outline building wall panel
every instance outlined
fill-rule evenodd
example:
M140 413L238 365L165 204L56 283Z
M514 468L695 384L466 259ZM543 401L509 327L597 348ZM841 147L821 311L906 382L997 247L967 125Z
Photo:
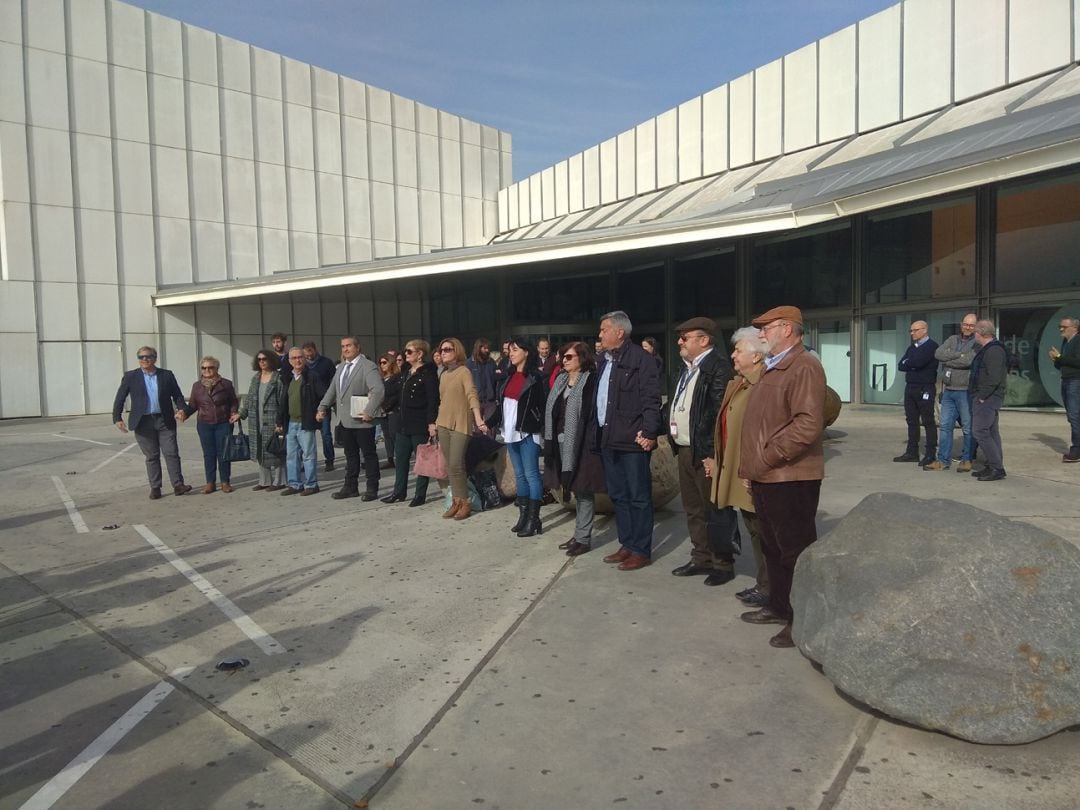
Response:
M251 63L250 45L226 36L218 36L218 42L221 70L221 87L250 96L252 88Z
M907 0L903 6L903 118L910 118L945 106L951 102L952 82L952 5L935 0Z
M584 203L586 210L600 204L600 149L598 145L583 151L583 187ZM531 222L530 218L522 217L523 223Z
M367 122L356 118L344 117L342 121L344 143L343 147L344 159L343 169L345 174L350 177L367 179L369 177L368 140Z
M66 58L61 54L29 48L25 52L24 66L28 113L27 122L34 126L65 130L69 128L68 106L67 101L68 91Z
M313 170L315 165L314 158L313 111L308 107L293 103L285 103L285 110L286 128L285 132L286 144L286 164L290 167Z
M583 164L583 153L578 153L568 158L568 203L570 212L581 211L584 207ZM514 199L511 194L510 200Z
M393 130L391 126L370 121L368 130L369 138L369 168L371 180L390 184L394 182L393 146ZM455 187L460 187L460 176L458 175ZM457 145L454 144L454 155L457 156ZM455 163L455 169L460 164Z
M61 207L42 205L33 205L32 209L35 229L36 242L37 276L42 281L74 282L77 278L73 208ZM72 311L59 309L46 310L42 308L44 312L59 313ZM46 318L43 320L52 321L56 318Z
M190 220L165 217L157 217L158 252L158 265L160 269L160 280L162 284L191 284L194 280L191 243L192 239L191 225Z
M0 323L3 327L5 337L11 333L33 333L36 337L37 327L37 308L35 298L35 285L30 281L0 280ZM18 365L11 363L6 363L1 365Z
M724 85L704 94L702 98L702 150L703 174L711 175L728 169L728 149L729 141L728 118L728 85Z
M253 91L257 96L270 99L281 100L283 96L282 87L282 76L281 57L277 54L252 45L251 49L253 68L252 76L253 80Z
M858 23L858 131L866 131L898 121L900 117L900 70L901 8L898 4Z
M318 228L318 233L339 236L344 236L345 232L344 209L344 192L340 174L321 173L316 174L319 219Z
M1009 0L1008 82L1017 82L1067 64L1073 59L1072 40L1073 19L1070 0Z
M116 392L118 382L125 370L122 362L121 342L117 341L85 343L86 393L86 407L88 413L110 413Z
M104 0L83 0L83 2L67 3L67 9L70 32L70 52L73 56L105 63L108 59L106 23L106 9ZM4 24L0 15L0 28Z
M222 180L222 158L217 155L196 152L191 154L192 214L193 219L220 222L224 222L224 200Z
M72 124L73 131L107 137L111 136L111 124L108 77L108 67L103 63L73 57L70 61L71 69ZM0 87L10 83L6 82L0 82Z
M226 184L226 214L230 223L253 226L258 225L255 171L255 165L253 161L236 158L225 158Z
M1004 84L1006 76L1007 14L1007 0L954 0L955 16L954 43L954 68L955 80L954 99L959 102Z
M336 74L319 67L313 67L312 72L314 89L313 106L320 110L337 114L340 110L339 105L339 97L338 78Z
M569 166L568 161L562 161L554 166L554 196L555 216L565 216L569 211Z
M381 88L368 85L367 90L367 116L368 120L389 126L393 124L392 107L392 94Z
M275 229L288 229L288 200L286 176L286 170L283 166L256 162L257 186L257 194L260 222L262 226Z
M850 26L819 41L819 142L827 142L850 136L856 131L856 53L857 39L855 26Z
M0 121L0 192L2 201L23 202L30 203L30 187L28 154L26 138L27 128L20 124Z
M546 220L554 218L556 209L555 202L555 173L553 167L549 167L541 172L540 179L542 219ZM466 226L473 224L468 221L467 211L466 213Z
M315 113L316 153L318 171L333 173L340 176L342 169L341 118L337 113L318 109Z
M157 285L159 276L158 272L159 264L156 257L155 219L149 215L118 213L117 218L119 225L118 253L121 271L120 277L124 285Z
M26 32L26 43L28 47L61 53L65 52L65 24L63 0L38 0L32 3L23 3L24 21Z
M24 89L23 50L20 46L8 42L0 41L0 74L6 79L0 82L0 121L24 123L26 119L26 103ZM3 29L3 19L0 17L0 29Z
M657 188L663 188L678 182L678 119L677 110L672 109L663 113L656 118L656 164Z
M185 75L188 80L206 85L216 86L218 82L218 68L216 36L212 32L185 24L182 27L186 61L186 68Z
M64 313L64 317L56 318L43 317L38 320L38 337L43 341L77 341L81 339L80 309L77 284L43 281L38 286L39 311L43 314L51 312Z
M85 413L85 372L83 360L83 346L77 337L70 342L50 342L40 344L41 358L45 370L63 368L64 374L44 374L44 402L43 415L52 417L74 415Z
M83 326L82 338L87 341L113 340L120 341L120 314L118 285L112 284L78 284L79 311Z
M0 41L22 44L22 12L20 0L0 0Z
M287 102L310 109L312 105L310 65L298 61L287 57L282 57L283 69L283 81L284 97Z
M156 286L139 286L131 284L125 284L120 287L120 297L121 313L124 335L135 334L148 334L157 331L157 314L152 305L152 297L156 292Z
M290 228L294 231L313 233L317 232L315 172L296 168L288 168L287 172L288 186L289 217Z
M754 132L754 115L753 111L754 99L754 74L746 74L732 81L729 85L729 157L731 169L753 162Z
M114 212L88 209L76 209L77 235L82 280L94 284L117 284L117 273L116 225Z
M196 264L196 281L201 282L222 281L228 278L227 254L225 240L225 227L222 222L198 221L193 222L195 236Z
M224 113L223 118L224 140L222 148L224 154L232 157L248 159L254 159L254 136L252 118L252 96L233 90L221 90L221 100Z
M255 277L259 275L259 259L258 230L255 226L229 223L227 229L228 260L232 277L238 279Z
M461 149L461 155L462 193L464 197L479 198L483 195L481 149L480 145L462 142ZM399 185L411 185L399 175L398 179Z
M115 137L145 143L149 143L149 114L146 76L144 72L124 67L114 66L111 70L113 86L113 118Z
M220 120L217 88L192 82L186 82L190 143L191 149L209 153L220 153Z
M154 147L151 152L156 180L155 187L155 205L158 215L171 217L188 218L190 214L188 193L185 193L188 187L188 153L184 150L161 147Z
M783 145L785 153L809 147L817 142L818 81L817 44L813 43L783 58Z
M182 149L187 148L186 113L183 81L173 77L150 75L150 91L152 98L150 111L151 141L157 144Z
M441 196L437 191L421 190L418 192L419 206L419 224L421 243L427 245L436 246L442 243Z
M180 79L184 77L182 25L180 21L157 14L148 14L150 36L148 69L157 75L167 76Z
M782 152L783 92L783 60L776 60L755 71L754 86L754 159L758 162L778 155Z
M43 411L38 384L28 385L26 381L30 379L36 381L40 379L37 336L32 334L4 332L3 337L5 350L16 356L22 358L19 364L8 363L0 364L0 417L7 418L39 416Z
M255 102L255 112L256 118L255 135L257 159L264 162L284 165L285 161L284 132L284 110L282 104L279 100L256 97Z
M366 239L371 237L370 191L370 181L346 177L345 182L345 205L347 213L347 235L351 237L361 237Z
M3 202L0 213L3 217L2 228L5 237L0 240L0 260L3 270L3 278L7 280L33 280L35 276L35 268L30 211L30 205L26 203L12 202Z

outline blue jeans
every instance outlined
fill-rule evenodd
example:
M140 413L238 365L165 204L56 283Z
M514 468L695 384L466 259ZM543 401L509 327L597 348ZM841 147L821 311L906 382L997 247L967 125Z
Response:
M1061 383L1062 400L1066 411L1067 418L1071 428L1071 440L1070 455L1080 454L1080 378L1076 379L1063 379Z
M543 496L543 488L539 465L540 447L532 437L528 435L525 439L505 445L513 466L516 480L518 497L527 497L531 500L541 500Z
M286 435L287 449L287 485L294 489L317 488L315 431L303 430L300 421L290 421ZM301 462L306 476L301 483Z
M960 460L969 462L973 460L974 450L974 440L972 432L969 396L967 390L953 390L945 389L942 394L940 423L937 460L947 466L951 463L954 427L958 414L962 425L963 447Z
M335 452L333 434L332 420L329 411L321 424L321 429L324 461L333 462L335 458Z
M602 456L607 492L614 505L616 523L620 544L632 553L651 558L653 523L653 513L650 462L650 454L645 452L613 450L604 448Z
M221 448L226 439L232 432L232 425L228 422L217 424L206 424L199 421L196 426L203 453L205 479L206 483L216 483L219 468L222 483L229 483L231 479L231 463L221 458Z

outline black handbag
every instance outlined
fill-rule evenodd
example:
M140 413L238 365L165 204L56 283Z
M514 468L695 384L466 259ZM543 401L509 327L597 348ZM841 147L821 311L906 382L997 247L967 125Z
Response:
M285 436L281 433L275 433L268 441L266 447L266 452L274 456L285 458L287 448Z
M238 421L239 434L231 433L225 437L220 450L220 456L221 460L229 462L250 461L251 457L249 438L244 432L242 426Z

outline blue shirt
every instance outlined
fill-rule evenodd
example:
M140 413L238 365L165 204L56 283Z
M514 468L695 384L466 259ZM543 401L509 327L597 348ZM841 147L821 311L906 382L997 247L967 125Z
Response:
M611 352L605 352L606 362L598 384L596 403L598 425L602 427L606 425L606 415L608 404L608 397L611 372L614 364L614 358Z
M771 369L783 359L790 351L795 346L792 346L776 355L769 356L767 355L765 359L766 371Z
M143 376L148 399L148 406L147 413L152 414L160 414L161 412L158 389L158 382L155 369L154 374L149 374L144 371Z

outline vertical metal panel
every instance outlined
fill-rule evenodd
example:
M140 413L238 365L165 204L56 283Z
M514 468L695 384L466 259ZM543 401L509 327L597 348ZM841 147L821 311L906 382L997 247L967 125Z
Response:
M678 119L678 175L680 183L702 175L702 97L697 97L681 104L677 109Z
M754 142L753 87L754 79L753 74L745 74L732 81L729 85L729 157L731 169L753 162L753 148Z
M879 127L898 121L900 117L901 12L899 4L863 20L858 25L858 127L860 132Z
M568 203L570 212L577 212L583 210L584 206L583 163L583 153L578 153L568 158Z
M1013 83L1067 64L1072 60L1072 10L1070 0L1009 0L1008 11L1009 48L1008 53L1008 82Z
M857 45L856 26L850 26L819 41L819 82L818 87L819 109L819 142L827 142L852 135L855 131L857 102L856 89L856 59Z
M558 217L564 216L569 213L570 209L569 202L569 161L565 160L556 164L554 168L554 175L555 215Z
M702 132L703 174L711 175L728 169L728 144L729 140L728 125L728 85L723 85L704 94L702 98Z
M675 184L678 180L678 125L677 110L673 109L667 111L656 117L655 121L656 135L656 180L657 188L662 188Z
M817 143L817 117L818 105L817 88L818 82L817 43L813 43L786 56L783 61L783 146L786 153L809 147Z
M635 174L636 194L648 193L655 190L657 186L656 153L656 123L654 118L636 126L634 131L635 163Z
M600 155L600 204L607 204L618 200L617 189L618 167L616 141L614 137L600 143L599 147Z
M783 60L775 60L755 71L754 86L754 160L760 161L780 155L782 148L783 80Z
M249 95L252 91L251 61L250 46L246 43L224 36L218 36L219 57L221 66L221 87ZM248 103L250 108L250 97Z
M584 208L589 209L600 204L600 146L593 146L583 152L583 186Z
M952 3L939 0L907 0L903 6L903 92L902 115L906 119L946 106L952 99Z

